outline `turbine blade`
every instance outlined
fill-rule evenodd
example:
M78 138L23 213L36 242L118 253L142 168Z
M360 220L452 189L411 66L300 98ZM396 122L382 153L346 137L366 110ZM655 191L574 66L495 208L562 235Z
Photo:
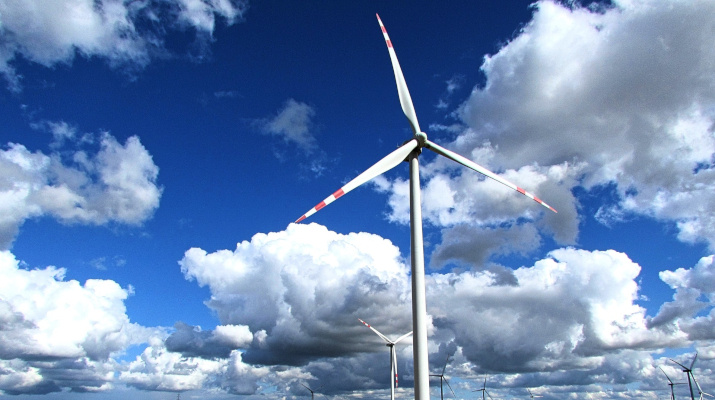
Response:
M494 400L493 398L489 393L489 392L485 390L485 392L490 399Z
M450 389L450 390L455 398L456 398L456 395L448 381L447 378L443 378L445 382L446 384L447 382L447 384Z
M394 341L393 343L396 344L402 340L406 338L412 334L414 332L410 331L409 333L405 334Z
M689 369L682 364L672 359L669 360L680 366L683 368L683 372L685 372Z
M391 60L395 77L400 103L403 111L411 125L414 134L421 132L416 115L409 91L406 84L404 77L393 46L386 30L378 14L376 14L381 29L388 48L389 55Z
M697 355L697 351L693 360L689 369L692 370L693 367L697 359L698 353Z
M396 353L395 348L393 345L391 348L392 353L392 357L394 373L395 388L399 387L398 386L398 375L397 368Z
M666 377L668 381L672 384L673 384L672 380L669 377L661 367L658 368L663 372L663 373Z
M399 147L399 148L392 152L349 182L340 189L328 197L294 222L298 223L302 221L342 196L357 187L369 181L375 177L395 167L407 157L418 145L417 140L413 139Z
M545 207L556 213L558 212L553 208L537 197L503 178L474 162L456 153L446 149L428 140L427 139L425 147L441 155L461 164L494 180L530 198Z
M443 368L442 375L443 377L446 370L447 364L448 366L450 359L449 361L450 356L448 355L446 360L445 363L444 367Z
M358 318L361 323L362 323L369 328L375 333L388 343L392 343L387 337L378 331L366 322L361 319Z

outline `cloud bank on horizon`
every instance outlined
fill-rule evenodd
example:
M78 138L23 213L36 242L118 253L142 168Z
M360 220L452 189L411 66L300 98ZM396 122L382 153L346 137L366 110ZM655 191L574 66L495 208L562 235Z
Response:
M480 67L487 82L474 88L455 114L461 127L448 147L518 182L531 182L530 192L545 193L559 214L553 215L531 208L499 186L438 159L424 165L423 213L426 222L440 230L427 279L431 363L435 368L451 356L454 373L464 380L478 380L486 372L506 375L495 387L527 387L546 383L566 392L576 387L620 389L622 397L655 399L661 384L659 365L672 377L680 371L667 361L664 348L693 348L698 351L701 385L715 385L711 377L715 363L714 262L711 254L692 266L674 265L659 275L674 295L653 316L640 304L639 277L642 268L621 251L578 249L581 204L577 191L612 189L614 201L598 209L600 222L613 225L638 215L675 225L679 241L715 246L715 133L715 48L711 45L715 24L715 3L706 0L676 1L637 0L590 8L545 1L536 2L532 20L495 54L485 57ZM131 322L124 303L135 290L107 279L66 280L63 267L30 268L12 254L12 245L24 221L46 215L64 224L143 224L159 209L163 188L158 182L160 167L136 135L122 144L108 132L82 135L67 123L43 121L36 128L52 132L54 153L45 154L11 142L0 151L0 389L5 394L41 394L61 391L104 392L123 387L152 391L200 390L243 395L298 396L303 382L320 382L325 393L346 395L385 388L381 342L355 320L362 317L383 332L407 333L411 325L409 266L394 243L374 233L338 234L319 224L292 225L280 232L260 233L230 249L209 251L196 247L187 250L179 264L184 277L211 292L206 304L221 324L209 330L179 320L174 327L147 327ZM100 57L119 70L133 71L170 54L159 25L196 34L196 41L211 40L217 17L229 24L241 20L248 4L230 0L120 1L63 0L44 8L37 2L0 2L0 69L10 91L22 91L22 74L15 65L19 58L47 67L71 63L75 57ZM264 132L297 143L301 152L320 147L311 130L315 108L291 99L278 114L263 121ZM372 187L388 195L387 219L397 224L408 224L407 181L379 177ZM560 246L532 264L513 269L490 261L495 255L532 254L549 238ZM398 347L402 387L411 386L410 342ZM145 348L137 357L125 358L132 345ZM625 385L639 382L639 389L626 392Z

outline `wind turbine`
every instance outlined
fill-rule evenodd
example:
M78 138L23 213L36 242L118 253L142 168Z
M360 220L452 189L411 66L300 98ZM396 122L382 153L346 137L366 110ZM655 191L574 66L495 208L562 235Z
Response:
M683 372L685 372L688 378L688 382L691 396L691 400L695 400L694 397L693 389L691 379L692 376L694 378L692 374L692 369L697 359L697 352L689 368L683 365L672 359L669 359L673 362L677 364L683 368Z
M454 392L444 374L446 370L446 367L449 362L449 357L448 357L442 372L441 374L432 374L429 376L438 377L440 378L440 391L441 397L439 397L443 400L443 382L447 383L448 386L453 394L453 395L456 399L456 395Z
M686 384L682 382L674 383L665 372L661 367L659 367L663 373L666 377L669 382L669 384L671 391L671 400L675 400L674 391L674 386L677 385L679 385Z
M427 338L426 304L424 266L424 257L418 157L424 147L490 178L530 198L552 211L557 211L532 194L468 159L428 140L426 133L420 129L412 101L400 66L391 41L378 14L378 22L380 26L387 46L395 77L401 107L412 129L413 137L372 166L319 203L295 221L297 224L357 187L393 168L403 161L409 161L411 248L412 305L413 326L415 339L413 343L415 386L415 400L429 400L429 372Z
M398 385L398 379L397 366L395 345L413 333L411 330L409 333L403 335L397 339L393 341L388 338L366 322L358 318L360 322L369 328L381 338L386 342L386 346L390 348L390 360L391 368L390 375L391 391L391 395L390 399L394 400L395 396L395 389Z
M316 390L320 389L323 385L320 386L315 390L312 389L306 385L302 383L300 384L305 387L309 392L310 390L311 396L311 400L314 400L314 395Z
M482 400L486 400L486 396L490 396L488 397L493 400L492 396L487 392L486 387L486 382L487 378L485 374L485 376L483 386L483 388L481 389L474 390L474 392L481 391L482 393Z
M538 395L534 396L530 389L527 388L528 393L529 391L530 397L531 399L543 397L544 396Z

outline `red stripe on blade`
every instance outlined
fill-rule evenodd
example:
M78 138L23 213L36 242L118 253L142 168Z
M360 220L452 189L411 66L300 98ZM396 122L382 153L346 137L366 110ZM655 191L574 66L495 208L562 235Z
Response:
M315 207L316 211L318 211L325 207L326 205L324 201L321 202L317 205Z
M345 194L342 188L341 188L333 194L334 198L337 199L344 195Z
M525 195L526 194L524 189L523 189L519 187L517 187L517 191L520 193Z

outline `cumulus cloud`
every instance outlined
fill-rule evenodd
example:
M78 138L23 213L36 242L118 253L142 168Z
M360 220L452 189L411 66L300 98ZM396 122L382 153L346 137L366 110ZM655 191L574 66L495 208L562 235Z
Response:
M240 348L244 348L253 341L253 336L246 326L226 325L217 326L214 331L204 331L199 327L190 326L182 322L179 322L174 325L175 331L165 340L165 346L168 351L181 353L184 357L227 358L233 350Z
M715 120L715 75L711 67L715 59L715 50L710 44L712 23L715 19L715 5L706 1L653 1L619 2L607 9L593 10L545 1L537 3L532 21L510 42L494 55L486 57L481 68L487 79L484 87L477 87L460 109L461 118L474 131L457 139L453 146L468 154L489 152L488 163L498 169L517 170L526 165L537 165L535 177L517 177L521 182L539 182L539 175L564 187L536 188L541 197L549 200L557 189L555 205L558 210L576 200L558 191L578 186L588 189L603 185L615 185L618 203L603 205L602 215L622 212L639 214L677 223L680 230L679 238L685 242L705 241L712 246L713 207L712 166L715 143L713 128ZM549 175L544 171L558 165L564 166L564 180ZM556 232L564 227L553 227Z
M515 270L494 267L481 271L467 270L428 274L426 279L430 349L433 368L442 367L447 355L463 362L462 377L475 377L484 372L511 374L524 385L532 378L560 385L600 383L624 384L651 377L655 361L650 354L666 347L685 347L697 340L707 344L715 338L709 318L699 316L698 311L711 306L709 302L688 315L681 315L678 324L654 324L640 301L638 282L641 267L622 253L613 250L593 251L564 248L552 251L548 257ZM252 335L251 342L246 331L242 361L277 366L298 365L317 382L331 381L331 371L352 371L353 380L342 380L323 389L330 393L380 386L383 378L374 366L388 360L378 337L355 320L362 317L389 337L400 335L410 328L409 276L396 248L386 240L366 233L341 235L317 225L291 225L285 231L259 235L238 244L235 250L220 250L210 254L198 248L187 251L180 263L185 276L212 290L207 304L224 324L243 325ZM678 271L663 276L667 283L686 282L689 275L708 276L712 258L705 258L692 272ZM412 381L410 346L400 348L401 383ZM192 340L200 333L194 329Z
M159 203L162 190L157 184L158 168L154 163L151 156L136 136L129 137L122 146L112 135L105 133L99 136L98 150L89 151L80 149L69 153L52 153L48 155L38 151L33 152L21 144L11 143L0 152L0 248L9 248L24 221L30 218L49 215L64 223L101 224L116 222L133 225L139 225L152 216Z
M13 1L0 3L0 71L5 77L11 90L18 91L21 87L21 75L17 74L13 64L18 57L49 67L59 63L71 63L76 55L105 58L111 66L137 68L144 67L152 58L165 53L164 42L167 27L180 30L192 29L196 32L197 40L211 39L218 17L231 24L240 19L247 9L247 3L239 0L153 0L135 1L113 0L61 0L49 2L32 0L28 1Z
M231 352L229 357L211 360L199 357L187 357L177 352L172 352L167 349L160 340L152 340L150 344L119 376L120 381L132 387L144 390L177 391L218 388L234 394L252 394L256 392L259 380L268 374L269 369L265 367L254 367L243 363L240 352L236 351Z
M411 322L408 269L400 258L399 250L387 240L375 235L364 233L341 235L318 225L293 225L284 231L255 235L252 240L239 243L235 250L222 250L212 253L196 248L188 250L180 262L182 270L187 279L194 279L202 286L208 286L211 291L211 299L206 303L216 313L223 324L246 325L253 335L253 341L242 358L250 363L300 365L318 358L349 354L359 351L360 345L366 333L356 318L371 319L376 326L383 326L386 332L403 331ZM401 310L401 316L395 317L395 310Z
M141 343L155 333L151 330L129 322L124 302L132 292L131 288L121 288L115 281L91 279L82 284L74 280L64 281L65 269L53 267L41 269L26 269L9 251L1 251L0 256L0 271L3 278L0 282L0 391L11 394L30 393L46 393L68 388L78 391L104 390L110 386L116 363L109 357L125 350L129 345Z

